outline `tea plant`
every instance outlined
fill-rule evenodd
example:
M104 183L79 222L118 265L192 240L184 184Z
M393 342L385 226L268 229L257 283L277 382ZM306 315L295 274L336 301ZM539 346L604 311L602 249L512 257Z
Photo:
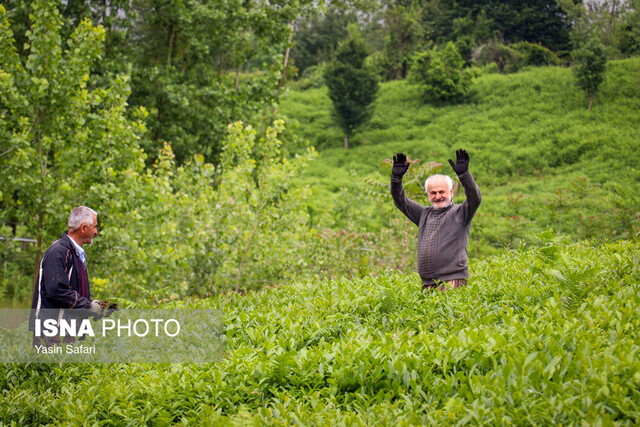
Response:
M234 293L203 300L172 301L163 308L194 307L220 308L224 311L226 346L224 359L207 365L2 365L0 421L21 424L50 423L106 424L202 422L280 425L293 424L492 424L609 424L634 425L640 422L640 338L637 332L640 328L640 245L622 241L597 247L586 245L561 245L551 232L541 235L539 247L523 251L512 251L471 264L472 278L467 287L446 292L422 292L417 275L403 275L396 272L354 280L299 282L244 296Z

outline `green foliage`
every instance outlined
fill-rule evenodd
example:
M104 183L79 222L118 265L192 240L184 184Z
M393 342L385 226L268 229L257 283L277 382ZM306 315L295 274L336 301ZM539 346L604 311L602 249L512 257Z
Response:
M438 44L456 40L461 48L473 48L500 34L506 44L524 41L542 45L553 51L566 53L571 49L570 40L571 21L561 6L559 1L537 0L524 2L516 0L482 0L471 2L426 2L430 6L424 9L429 11L423 19L431 29L431 36Z
M347 29L348 24L356 22L357 18L354 13L345 12L335 7L328 7L324 14L318 14L298 21L294 40L295 44L291 50L291 55L303 76L305 71L324 62L329 62L334 58L339 42L347 38L348 34Z
M414 56L411 72L411 80L420 85L425 99L432 102L459 101L463 100L468 94L472 84L473 74L470 70L464 68L465 63L454 44L450 41L444 48L418 53Z
M65 39L84 18L105 28L102 61L93 63L89 86L110 86L117 75L130 75L129 105L134 108L143 107L150 113L146 123L150 130L140 144L149 155L148 165L152 164L165 142L170 142L180 163L196 154L204 154L206 161L216 161L229 123L240 120L258 127L266 127L274 117L263 118L271 111L279 93L278 86L283 74L283 57L291 32L291 21L307 14L311 0L277 3L228 0L178 1L141 0L131 1L116 0L107 2L60 2L56 5L61 25L60 34ZM21 56L27 56L21 50L31 2L10 2L7 8L14 27Z
M88 249L96 297L140 298L151 294L157 298L211 294L225 290L253 289L298 275L312 276L328 269L330 276L349 268L348 256L336 261L331 252L331 244L318 243L317 231L309 229L305 201L306 188L292 188L291 181L316 155L312 148L290 157L282 140L292 139L280 118L262 130L237 122L226 129L219 162L214 165L199 154L179 165L169 144L165 144L150 167L144 166L145 155L138 145L144 131L145 109L133 110L135 122L126 117L127 78L119 76L116 87L91 87L90 68L100 53L103 31L84 21L73 34L65 50L60 35L61 23L55 3L38 3L29 39L30 56L24 64L15 50L8 21L1 19L0 42L3 46L0 129L3 134L0 161L2 165L2 239L3 294L21 301L32 290L28 280L41 252L63 231L69 209L82 203L97 209L102 233ZM303 268L312 263L315 251L328 253L321 266ZM37 237L36 247L13 241L13 237ZM369 260L349 273L368 272ZM358 245L353 259L361 259Z
M640 4L637 0L625 1L577 2L570 0L558 0L572 22L571 35L574 50L587 43L591 40L596 40L604 47L607 58L614 59L631 55L637 45L638 23L638 8Z
M303 90L322 87L325 83L324 78L325 63L317 66L311 66L305 69L301 74L299 79L291 84L289 85L296 89Z
M224 360L204 365L96 364L35 365L1 364L0 422L26 424L143 424L341 424L366 425L535 424L636 424L640 418L637 396L640 391L637 331L640 327L637 311L640 304L640 246L627 242L598 246L560 244L550 235L541 235L541 247L521 252L510 251L472 265L472 282L465 289L425 293L420 288L418 276L393 272L357 280L318 281L292 284L264 292L222 295L205 300L164 303L163 308L193 307L223 309L226 343Z
M557 233L559 223L557 214L553 219L543 204L556 189L569 190L575 177L584 176L590 189L587 196L579 196L570 191L562 217L562 234L568 238L604 240L630 237L640 202L633 191L640 176L635 165L640 161L637 145L637 130L640 125L640 90L637 81L640 60L635 58L609 62L599 97L598 113L584 110L584 95L575 86L571 70L561 67L538 67L510 75L493 74L480 76L475 82L473 103L443 106L423 104L419 88L404 81L396 81L381 84L376 113L355 138L357 147L347 153L335 146L341 135L330 127L331 104L325 88L287 92L280 107L287 116L298 120L300 134L320 150L320 157L296 181L298 185L309 185L312 193L307 203L314 227L363 233L390 229L395 237L395 246L389 245L389 257L400 260L404 229L404 218L390 202L361 197L366 188L362 182L369 176L382 183L388 183L388 176L380 173L380 162L398 152L403 152L424 162L435 161L446 164L459 147L467 148L471 155L471 170L483 193L483 205L471 228L468 254L483 257L494 253L506 245L536 245L531 236L550 227ZM510 202L508 195L524 195L520 201L516 234L514 228L515 205ZM410 236L408 254L414 254L415 239ZM456 204L465 199L456 195ZM445 166L444 173L451 173L449 166Z
M3 54L0 60L0 176L3 196L0 203L0 222L13 228L7 237L29 237L38 240L29 266L21 264L21 271L32 271L39 258L41 249L57 238L70 210L81 203L97 207L108 199L97 188L105 183L119 180L124 172L141 166L144 157L137 143L145 128L141 120L145 110L130 111L135 119L127 119L126 102L129 89L126 77L117 77L112 87L92 87L88 85L91 67L100 57L104 31L101 27L95 27L87 20L82 21L66 41L61 38L62 19L57 9L58 2L43 0L35 3L30 29L26 32L25 57L20 57L13 41L13 35L4 9L0 8L0 43Z
M348 148L349 137L355 132L357 128L370 119L373 113L373 105L378 89L378 83L372 71L365 67L364 62L367 56L366 47L363 41L355 35L340 44L336 54L336 59L325 69L324 78L329 91L329 96L333 104L332 116L345 134L345 148Z
M256 289L267 283L284 280L293 274L299 261L295 254L306 242L306 214L302 205L306 190L290 188L291 178L307 165L315 155L313 149L292 159L283 158L280 136L284 128L282 121L277 121L260 137L254 129L238 123L230 125L219 166L206 163L200 155L180 166L176 165L170 147L166 145L154 166L143 173L130 173L119 184L111 183L101 190L107 194L124 194L106 208L108 216L100 239L96 241L95 276L108 281L104 288L116 295L137 298L148 292L160 297L213 294L225 290Z
M472 61L478 65L483 66L493 62L496 66L498 72L505 73L514 72L518 70L526 58L526 54L510 46L506 45L493 38L492 40L476 48L471 55Z
M626 56L634 56L640 54L640 2L637 0L631 2L633 10L623 15L617 32L616 33L616 42L622 54Z
M596 96L603 81L607 62L603 46L593 40L587 43L574 52L574 65L573 70L578 87L584 91L589 102L588 107L590 111L595 95Z
M485 10L481 10L474 19L470 15L453 19L453 29L455 36L455 44L462 57L468 62L471 62L473 50L488 40L494 39L496 30L492 28L492 20L487 17Z
M419 4L419 2L392 2L385 10L383 15L385 24L384 31L384 47L382 52L384 59L384 66L387 80L402 79L406 78L408 74L411 62L412 55L420 48L423 42L425 34L425 28L421 25L420 18L423 13L423 9Z
M290 31L290 21L296 18L308 2L288 2L279 7L263 3L220 0L199 2L176 2L168 4L154 0L147 0L134 3L137 20L129 23L127 42L134 44L135 48L129 57L133 63L131 104L145 106L151 113L148 121L150 141L145 142L144 147L155 159L165 141L170 142L179 163L197 154L203 155L206 161L212 162L218 160L229 123L241 120L257 127L269 125L270 119L260 122L266 111L270 110L279 93L278 84L282 74L282 56Z
M560 65L561 61L555 53L543 46L538 44L526 42L521 42L510 45L511 48L522 54L522 58L520 62L520 66L537 66Z
M522 42L506 45L495 38L479 46L472 52L471 58L476 65L484 66L490 63L494 63L498 71L502 73L512 73L517 71L526 66L535 66L560 65L561 61L556 54L543 46L527 42Z

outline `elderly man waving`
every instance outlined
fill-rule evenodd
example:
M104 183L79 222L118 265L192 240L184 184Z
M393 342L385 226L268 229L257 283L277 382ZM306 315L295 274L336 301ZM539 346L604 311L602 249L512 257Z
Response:
M453 183L451 177L444 175L433 175L426 179L425 186L431 206L422 206L407 197L402 184L402 178L407 171L410 165L403 153L395 155L391 178L391 193L396 207L414 223L418 226L418 243L417 266L424 288L445 290L448 285L455 288L465 286L469 277L467 245L472 219L481 202L481 196L479 188L468 170L469 156L465 150L459 149L456 153L457 158L455 163L449 158L449 162L456 173L465 191L466 199L462 204L456 205L453 201Z

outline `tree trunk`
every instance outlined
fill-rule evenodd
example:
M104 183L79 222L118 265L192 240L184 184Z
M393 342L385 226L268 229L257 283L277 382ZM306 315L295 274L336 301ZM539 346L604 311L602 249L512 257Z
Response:
M591 109L594 98L594 96L591 96L589 99L588 107L588 111L592 110Z
M346 133L345 133L344 148L347 149L349 148L349 135Z
M292 36L294 33L295 24L295 20L292 20L290 24L290 33L288 39L287 46L285 50L285 54L283 62L283 67L280 80L277 89L281 89L284 84L286 71L287 66L290 53L290 49L292 41Z

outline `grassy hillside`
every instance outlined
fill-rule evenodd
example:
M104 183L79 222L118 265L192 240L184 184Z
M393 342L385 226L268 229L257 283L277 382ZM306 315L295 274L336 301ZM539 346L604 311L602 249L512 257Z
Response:
M330 101L324 88L303 91L289 90L282 102L281 111L299 123L298 131L320 150L320 157L298 182L312 186L314 196L309 208L320 225L375 230L383 226L380 203L364 196L363 178L374 175L380 182L387 182L389 178L381 173L381 161L399 151L406 152L411 158L444 163L443 173L453 174L447 162L459 147L467 148L471 156L470 170L480 185L484 200L472 231L480 234L479 240L494 247L531 240L526 236L552 226L558 232L562 213L562 233L578 237L580 199L584 206L583 237L594 238L629 236L640 201L636 188L640 177L640 58L609 62L605 82L592 110L587 112L585 96L575 86L571 70L558 67L533 68L511 75L489 74L476 79L474 96L467 104L440 106L425 105L421 102L419 88L404 81L382 83L374 118L353 139L353 149L341 149L343 137L330 120ZM572 192L570 181L577 177L587 178L586 197ZM392 202L388 201L382 205L392 215L400 215L387 207Z
M125 425L149 422L160 425L190 421L247 424L287 425L296 423L324 425L342 423L346 425L396 424L400 425L483 424L549 425L553 424L632 425L640 423L640 315L640 245L626 241L593 248L586 245L561 246L549 239L538 248L520 252L510 252L473 264L473 279L466 288L445 292L421 292L417 276L389 273L373 278L295 284L244 296L237 294L192 303L200 307L220 308L224 311L227 356L222 362L205 365L89 365L1 365L0 421L19 425L52 423ZM189 305L183 301L163 308Z

